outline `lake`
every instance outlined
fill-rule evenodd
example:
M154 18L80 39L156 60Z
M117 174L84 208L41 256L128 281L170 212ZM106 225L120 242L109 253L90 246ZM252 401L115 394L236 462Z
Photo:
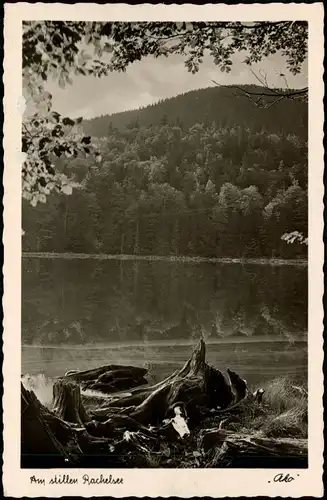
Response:
M33 375L42 373L50 377L61 375L70 369L85 369L112 363L143 365L149 367L152 381L161 379L183 364L189 356L200 335L204 335L207 345L207 361L221 370L230 367L254 385L272 378L287 376L302 383L307 375L307 266L281 266L228 263L182 262L135 260L59 259L28 257L22 259L22 373Z

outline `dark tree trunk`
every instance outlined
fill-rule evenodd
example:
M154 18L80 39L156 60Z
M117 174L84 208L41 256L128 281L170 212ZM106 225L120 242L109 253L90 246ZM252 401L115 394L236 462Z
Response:
M63 380L59 380L54 384L53 391L53 410L56 415L63 420L81 425L81 426L90 420L90 419L83 405L80 388L79 386Z
M38 465L43 459L47 461L49 467L58 467L66 465L71 459L69 454L56 436L61 433L59 431L60 424L57 428L57 432L55 434L45 417L47 410L41 404L33 392L28 390L21 384L21 451L22 467L27 462L33 467L38 467Z

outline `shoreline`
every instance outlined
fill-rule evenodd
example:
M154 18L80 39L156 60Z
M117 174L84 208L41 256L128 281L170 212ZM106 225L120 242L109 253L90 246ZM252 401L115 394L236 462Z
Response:
M184 347L190 347L194 344L194 340L176 342L172 339L166 341L162 340L146 342L140 342L136 341L134 342L128 341L124 343L122 342L100 343L96 345L92 343L78 344L67 345L67 344L59 345L43 344L45 345L31 344L21 344L21 348L64 349L74 350L83 349L91 349L95 350L110 349L118 349L130 347L169 347L173 346ZM211 341L206 338L206 345L218 345L241 344L266 343L289 343L289 340L284 337L271 338L263 336L253 337L227 337ZM305 334L293 339L293 343L307 343L307 337Z
M308 267L308 259L302 259L257 258L239 258L223 257L219 258L182 256L170 256L142 255L108 254L96 254L74 253L37 252L22 252L22 258L65 259L85 259L102 260L139 261L153 261L176 262L203 263L241 264L243 265L250 264L263 265L280 266L284 265L291 266L297 266Z

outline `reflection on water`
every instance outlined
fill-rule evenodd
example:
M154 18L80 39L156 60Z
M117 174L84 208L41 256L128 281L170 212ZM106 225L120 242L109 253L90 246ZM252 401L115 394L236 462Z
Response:
M306 346L307 318L307 268L287 266L280 267L230 264L130 261L71 260L23 258L23 295L22 328L23 336L22 371L33 374L43 372L49 376L59 375L71 368L84 369L111 362L141 364L150 366L154 377L162 378L186 360L195 341L203 334L208 342L208 361L220 368L231 366L252 381L287 375L301 378L306 376L307 353Z

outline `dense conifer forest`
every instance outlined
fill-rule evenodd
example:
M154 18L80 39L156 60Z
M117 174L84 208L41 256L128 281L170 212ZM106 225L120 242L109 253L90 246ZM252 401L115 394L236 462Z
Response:
M90 155L77 159L58 160L58 168L73 177L78 185L71 195L50 195L46 204L38 204L35 208L23 201L23 251L60 252L218 257L274 257L293 258L306 256L306 246L298 244L289 245L280 238L285 232L292 231L307 233L307 180L308 160L307 141L307 104L296 100L286 99L270 107L256 107L241 90L230 87L218 88L214 87L191 92L161 101L145 108L112 115L106 115L83 122L84 131L96 139L101 160Z

